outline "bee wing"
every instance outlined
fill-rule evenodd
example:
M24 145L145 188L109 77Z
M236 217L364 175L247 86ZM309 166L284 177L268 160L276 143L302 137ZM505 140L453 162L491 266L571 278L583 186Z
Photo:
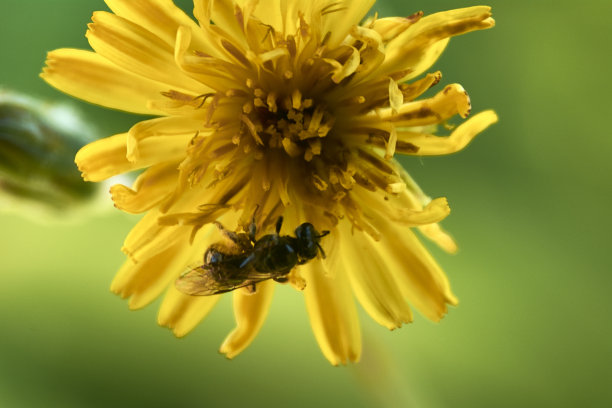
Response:
M245 270L241 270L235 278L227 279L220 281L214 278L212 269L208 269L201 266L197 266L184 273L175 281L175 285L178 290L188 295L199 296L208 296L228 292L239 288L248 286L258 282L272 278L271 274L257 272L252 269Z
M198 295L202 296L211 295L218 293L219 286L217 281L211 276L211 270L207 270L200 266L196 267L193 267L188 271L182 274L175 282L175 287L180 291L188 295Z

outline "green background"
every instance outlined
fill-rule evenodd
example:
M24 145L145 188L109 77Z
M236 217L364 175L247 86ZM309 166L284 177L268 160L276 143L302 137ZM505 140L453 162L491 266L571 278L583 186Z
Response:
M310 329L302 297L288 287L278 288L266 325L249 349L231 362L215 352L233 325L230 297L225 297L204 322L181 341L156 325L157 302L138 312L129 312L126 304L107 289L124 256L119 250L124 237L138 218L114 210L60 221L35 222L14 213L0 214L0 322L0 407L218 406L375 407L612 407L609 287L612 283L610 263L611 140L612 92L608 76L612 62L610 17L611 1L491 1L497 27L455 38L434 68L442 70L444 84L459 82L469 91L475 112L494 107L501 119L458 155L402 160L405 166L430 196L448 196L453 212L444 223L461 245L459 254L451 256L431 248L449 276L461 303L438 325L417 316L414 323L391 333L361 313L365 348L360 365L332 368L320 353ZM62 47L88 47L84 35L92 11L106 8L101 0L6 0L0 7L0 83L8 88L58 102L71 100L37 78L47 51ZM383 16L407 15L422 9L426 13L479 4L473 1L381 1L376 6ZM104 135L123 132L140 118L74 101Z

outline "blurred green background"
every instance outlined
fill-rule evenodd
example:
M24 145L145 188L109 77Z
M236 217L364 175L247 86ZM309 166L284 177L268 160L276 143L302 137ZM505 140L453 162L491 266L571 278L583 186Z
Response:
M434 69L443 70L443 84L459 82L469 91L475 112L494 107L501 119L461 153L446 157L402 160L405 166L430 196L448 196L453 212L444 224L460 243L460 252L452 257L431 248L449 276L461 303L438 325L417 316L413 324L392 332L377 326L363 312L364 361L351 367L332 368L320 353L310 329L302 297L288 287L278 288L267 322L250 348L232 362L215 352L233 325L230 296L225 298L193 333L180 340L156 325L156 303L139 312L129 312L126 304L107 289L124 256L119 250L123 239L137 219L114 210L65 222L38 223L14 214L0 214L0 253L2 276L0 287L0 407L243 406L463 407L612 407L612 359L609 291L612 283L609 204L612 199L610 118L612 114L612 91L608 75L612 61L610 49L612 4L609 0L565 1L490 1L497 27L453 39ZM47 51L62 47L88 48L84 33L92 11L106 8L101 0L9 0L0 5L1 86L54 101L72 101L37 78ZM426 13L479 4L473 0L415 1L380 0L375 8L384 16ZM124 131L140 118L74 101L104 136ZM189 0L179 4L189 10Z

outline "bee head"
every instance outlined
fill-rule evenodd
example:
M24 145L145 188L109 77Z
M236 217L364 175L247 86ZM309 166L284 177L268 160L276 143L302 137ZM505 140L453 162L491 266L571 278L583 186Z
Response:
M295 233L297 240L297 248L298 256L302 259L307 260L315 258L317 254L319 250L323 258L325 258L325 253L319 244L320 238L328 234L330 231L325 231L321 234L319 234L311 223L303 223L296 228Z

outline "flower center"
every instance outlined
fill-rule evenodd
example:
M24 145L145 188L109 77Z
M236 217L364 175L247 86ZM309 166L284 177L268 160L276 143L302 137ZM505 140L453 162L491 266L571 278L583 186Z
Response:
M253 87L252 98L243 106L241 135L249 135L254 139L256 144L265 148L275 148L282 149L292 158L303 156L306 161L310 161L315 155L320 155L322 146L322 139L328 135L334 124L334 117L325 104L315 102L313 98L305 97L298 88L289 94L281 95L274 91L266 91L261 88Z

